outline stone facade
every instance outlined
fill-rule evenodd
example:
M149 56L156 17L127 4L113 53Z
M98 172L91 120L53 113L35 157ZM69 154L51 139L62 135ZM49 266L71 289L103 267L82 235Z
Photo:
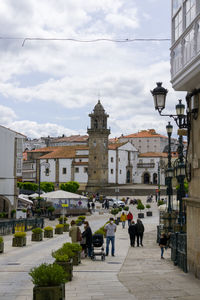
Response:
M188 121L191 123L188 130L188 149L186 166L187 172L187 178L189 182L189 197L185 199L187 207L187 250L188 268L189 272L193 272L200 279L200 183L200 142L200 119L198 111L200 99L200 16L200 3L198 0L192 1L178 1L172 0L172 36L171 59L171 80L173 88L177 91L184 91L188 92L187 99L187 103ZM177 20L181 20L178 25L177 24Z
M108 137L111 131L107 127L107 118L110 117L106 114L102 105L99 100L94 108L93 113L89 114L91 121L91 128L87 132L89 136L89 142L88 140L89 149L88 172L88 177L87 190L92 192L100 188L108 185Z

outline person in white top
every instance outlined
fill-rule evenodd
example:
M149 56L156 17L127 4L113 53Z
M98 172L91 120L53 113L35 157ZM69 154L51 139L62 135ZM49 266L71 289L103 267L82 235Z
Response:
M112 256L115 256L115 234L117 227L118 226L114 223L114 219L112 218L110 218L109 222L105 227L104 229L106 233L106 256L108 256L109 252L109 247L110 241L112 246L111 248L111 252Z

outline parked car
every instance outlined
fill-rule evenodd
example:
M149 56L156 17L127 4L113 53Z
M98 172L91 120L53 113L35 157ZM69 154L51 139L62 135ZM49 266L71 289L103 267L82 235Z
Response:
M107 198L107 199L109 202L109 207L115 208L120 207L124 207L125 205L126 204L122 201L117 199L111 198Z

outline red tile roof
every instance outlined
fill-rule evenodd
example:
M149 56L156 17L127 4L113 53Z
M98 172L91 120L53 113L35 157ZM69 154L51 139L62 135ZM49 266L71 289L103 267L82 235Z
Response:
M88 150L88 148L89 147L85 146L86 147L77 145L75 146L63 146L51 147L47 147L30 151L27 152L36 152L41 153L40 159L46 159L67 158L72 158L76 157L76 151L79 150ZM80 157L79 155L78 157Z
M117 143L113 144L115 143L112 144L112 143L108 145L108 149L111 150L115 150L120 147L126 144L128 142L124 142L122 143Z
M158 137L167 138L166 136L158 134L154 129L147 129L149 130L144 130L137 132L139 133L134 133L129 135L123 136L123 135L119 138L156 138Z
M87 142L88 140L88 135L71 135L73 136L59 138L54 140L53 142Z
M166 157L167 159L168 154L163 152L145 152L147 153L143 153L139 154L139 157Z

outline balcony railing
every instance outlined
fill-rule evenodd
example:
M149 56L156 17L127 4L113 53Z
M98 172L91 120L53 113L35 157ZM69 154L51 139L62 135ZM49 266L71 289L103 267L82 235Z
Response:
M192 22L190 26L185 30L183 34L174 44L171 49L171 72L172 80L180 72L184 69L199 55L200 55L200 17L196 18L194 22Z
M154 168L155 167L155 163L138 163L137 166L139 168Z

